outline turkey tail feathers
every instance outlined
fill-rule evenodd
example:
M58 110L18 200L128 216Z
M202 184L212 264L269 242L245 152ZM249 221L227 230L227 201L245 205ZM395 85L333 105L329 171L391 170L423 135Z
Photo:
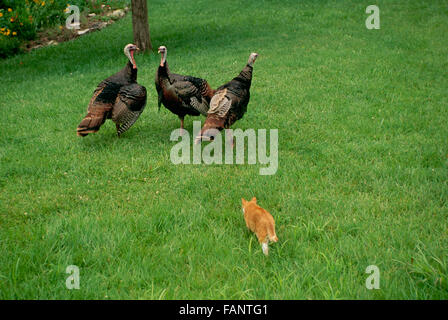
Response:
M95 114L88 113L78 126L77 131L77 135L83 137L84 137L90 133L94 133L98 131L103 123L105 122L106 118L105 114L97 115L93 115Z

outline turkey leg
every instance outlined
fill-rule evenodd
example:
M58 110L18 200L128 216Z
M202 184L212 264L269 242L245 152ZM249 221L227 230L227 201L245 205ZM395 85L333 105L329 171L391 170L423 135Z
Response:
M185 134L184 133L184 117L179 117L181 122L181 128L180 126L181 131L181 135Z

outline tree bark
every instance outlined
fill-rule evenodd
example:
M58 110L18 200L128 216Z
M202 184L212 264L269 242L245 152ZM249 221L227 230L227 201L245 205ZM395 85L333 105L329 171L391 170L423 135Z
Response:
M151 44L149 28L148 17L147 0L131 0L132 12L133 35L134 39L134 44L138 46L142 52L148 51L152 51L152 44Z

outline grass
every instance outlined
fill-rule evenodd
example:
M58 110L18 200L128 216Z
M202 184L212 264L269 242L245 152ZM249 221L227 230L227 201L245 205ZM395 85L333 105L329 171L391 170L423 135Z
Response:
M365 8L370 4L357 1L283 1L281 5L271 1L153 1L148 2L153 46L167 45L169 65L174 72L205 77L214 88L231 79L242 69L251 51L258 51L248 112L233 128L279 129L279 169L274 176L259 176L259 165L173 165L168 158L174 143L168 139L172 130L179 127L179 119L164 108L158 113L154 77L159 58L156 54L138 56L139 82L148 88L148 106L137 123L118 140L113 123L108 121L99 132L82 139L74 134L97 83L124 66L123 46L132 41L130 15L110 27L66 43L0 61L0 122L0 299L444 299L448 299L448 175L447 20L446 1L377 1L381 14L381 30L367 30ZM264 257L254 235L246 230L239 199L253 197L276 218L279 242L270 246L270 258ZM66 290L66 267L73 264L80 268L80 290ZM366 267L377 264L380 271L380 290L366 290ZM191 133L193 120L204 119L189 117L185 126Z

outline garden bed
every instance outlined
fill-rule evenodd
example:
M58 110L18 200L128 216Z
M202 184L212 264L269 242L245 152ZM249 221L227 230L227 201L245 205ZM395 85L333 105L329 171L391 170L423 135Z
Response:
M36 39L26 42L22 46L22 50L28 51L50 45L56 45L62 42L68 41L94 31L100 30L113 23L117 20L125 16L125 15L129 10L128 6L122 9L113 10L109 7L105 7L103 11L98 14L86 14L81 18L80 29L68 29L62 26L45 30L38 33Z
M129 9L129 0L73 0L67 3L67 0L26 0L18 4L10 0L0 3L0 58L5 58L21 52L28 51L50 45L56 45L61 42L68 41L93 31L99 30L119 19L125 16ZM68 8L72 5L77 5L80 11L80 29L70 29L66 28L66 19L71 13Z

